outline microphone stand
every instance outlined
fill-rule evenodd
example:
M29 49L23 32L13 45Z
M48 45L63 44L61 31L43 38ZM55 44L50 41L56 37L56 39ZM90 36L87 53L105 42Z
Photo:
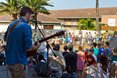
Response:
M49 67L49 48L51 50L55 57L57 57L50 45L46 39L46 44L47 52L47 71L48 69L49 69L48 65ZM39 21L31 21L34 22L36 27L34 28L37 28L40 33L41 34L44 39L45 37L45 35L43 29L41 32L41 29L39 27L37 22ZM47 78L50 77L48 76L49 74L48 70L47 73ZM39 24L41 25L40 22Z

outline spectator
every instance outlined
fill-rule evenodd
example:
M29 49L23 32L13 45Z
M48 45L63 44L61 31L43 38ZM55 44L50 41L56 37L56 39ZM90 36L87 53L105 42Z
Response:
M97 65L97 64L93 56L91 55L89 55L88 58L87 63L86 61L85 67L83 73L83 77L81 78L101 78L100 75Z
M77 53L77 68L78 74L78 78L81 78L82 77L82 73L84 68L85 57L85 53L82 51L82 47L80 45L78 48L79 51Z
M97 58L94 53L94 49L92 47L89 51L91 56L92 55L93 56L96 62L97 62Z
M93 43L93 47L95 56L97 57L99 52L97 46L97 44L95 43Z
M64 47L64 49L63 53L62 53L64 57L65 57L65 56L68 52L68 50L67 52L68 48L66 44Z
M108 59L109 61L112 55L111 49L109 47L109 42L105 42L104 47L103 55L107 57Z
M98 64L101 77L102 78L109 78L109 73L108 64L108 60L106 56L102 55L101 55L99 59L99 64Z
M52 78L60 78L62 75L62 73L66 66L64 58L61 51L60 50L60 45L59 44L55 44L55 47L54 45L53 50L56 56L53 56L55 55L51 52L49 55L50 61L49 60L49 65L52 71Z
M68 51L69 49L69 53L68 53L65 55L66 67L67 72L70 74L71 78L76 78L76 74L77 68L76 70L77 66L77 55L74 51L73 53L73 46L69 46Z

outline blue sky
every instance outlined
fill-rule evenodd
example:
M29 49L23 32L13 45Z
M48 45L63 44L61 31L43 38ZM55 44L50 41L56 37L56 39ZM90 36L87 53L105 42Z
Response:
M48 7L46 8L50 10L54 10L67 9L73 9L86 8L95 8L96 0L50 0L50 4L51 3L55 6L53 7ZM99 0L99 7L117 7L117 0ZM6 1L4 0L0 0L1 1Z
M95 8L96 4L95 6L96 2L96 0L52 0L49 2L53 3L54 7L48 7L48 9L56 10L61 9L73 9L86 8ZM117 7L117 0L99 0L99 7Z

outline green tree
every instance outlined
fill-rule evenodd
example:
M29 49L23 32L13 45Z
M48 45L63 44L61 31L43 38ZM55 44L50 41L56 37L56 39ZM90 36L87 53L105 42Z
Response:
M92 21L89 17L87 20L87 24L86 27L87 25L87 30L95 30L96 28L95 21Z
M0 2L0 13L9 13L11 16L12 14L13 20L17 19L17 15L19 11L20 7L18 3L18 0L7 0L4 2Z
M78 22L78 28L79 30L83 30L86 29L87 21L85 19L81 18Z
M21 7L26 6L30 7L34 12L34 19L37 20L37 16L38 12L49 14L49 11L44 7L47 6L54 6L48 3L49 0L7 0L4 2L0 2L0 13L9 13L11 16L12 14L13 20L17 19L18 14Z
M95 21L92 21L90 18L86 19L83 18L79 20L78 23L78 29L81 30L95 30Z

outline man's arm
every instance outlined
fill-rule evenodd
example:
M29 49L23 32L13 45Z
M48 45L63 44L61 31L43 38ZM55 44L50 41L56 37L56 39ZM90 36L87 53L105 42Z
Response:
M32 45L32 47L26 50L29 51L33 51L38 49L40 45L39 41L37 44L38 45Z
M33 45L32 42L32 30L30 26L26 26L24 29L24 34L25 46L28 52L29 51L33 51L38 49L40 45L40 43L38 41L36 45Z

